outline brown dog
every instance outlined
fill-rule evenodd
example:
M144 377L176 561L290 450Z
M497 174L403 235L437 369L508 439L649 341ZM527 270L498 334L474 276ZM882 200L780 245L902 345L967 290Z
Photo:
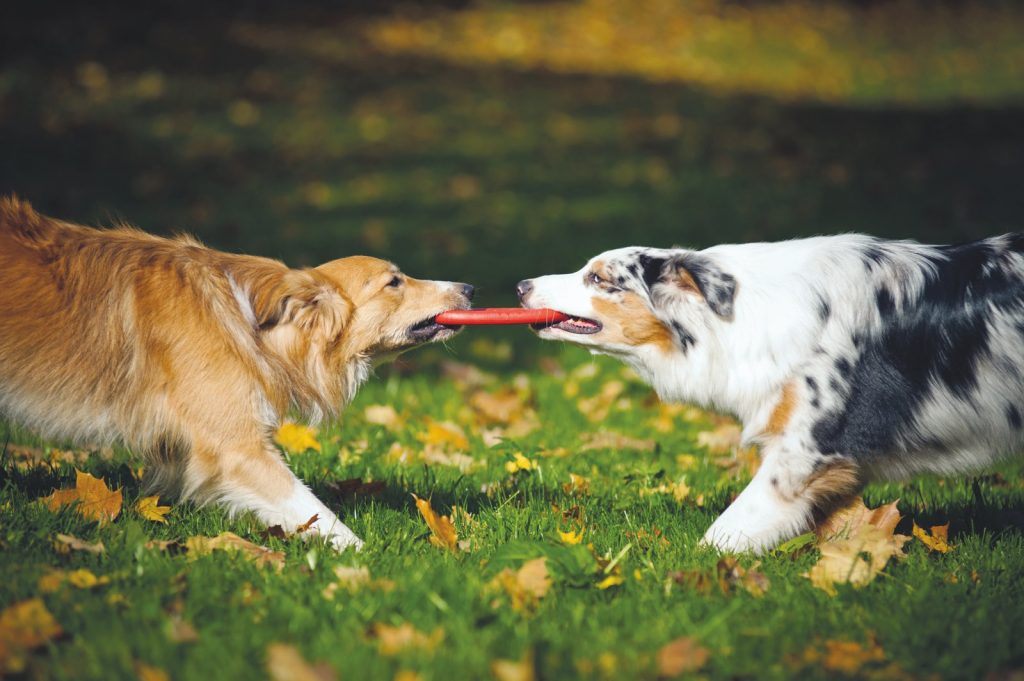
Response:
M200 503L219 502L232 512L251 510L264 522L293 530L315 514L320 518L308 532L325 536L339 549L362 542L289 471L272 443L271 435L289 409L313 420L335 413L367 377L374 362L425 342L449 338L457 330L432 321L442 310L467 308L474 289L467 284L413 280L388 262L361 256L338 259L309 270L293 270L274 260L217 252L187 238L165 239L127 228L96 230L39 216L25 201L0 198L0 412L48 437L97 443L119 441L146 456L155 473L154 486Z

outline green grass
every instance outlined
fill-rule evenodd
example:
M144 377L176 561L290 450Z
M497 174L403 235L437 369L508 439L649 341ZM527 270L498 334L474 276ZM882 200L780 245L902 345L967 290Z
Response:
M802 574L815 560L816 553L766 556L759 567L772 582L764 597L697 591L671 581L674 570L713 570L718 556L696 545L704 529L745 480L722 470L695 441L696 433L711 426L702 416L676 417L672 431L658 435L656 452L589 451L558 458L539 454L557 445L578 451L582 436L598 429L564 393L566 379L532 371L528 399L537 407L543 428L510 445L487 448L472 429L470 453L479 467L465 475L450 466L390 463L385 455L395 440L416 448L427 418L476 423L466 412L466 397L451 380L439 378L430 363L414 376L381 379L367 385L340 423L320 433L324 450L292 456L292 466L328 499L327 482L356 477L386 482L383 494L334 504L345 521L368 542L364 552L340 554L296 540L263 539L251 518L229 520L218 511L175 505L164 526L142 520L129 508L142 491L121 455L107 462L94 455L83 468L125 487L125 513L103 529L69 511L55 515L33 501L53 488L74 484L71 464L25 469L11 456L4 464L0 505L0 605L38 595L37 581L48 567L87 568L112 583L89 590L66 588L43 598L67 634L31 661L36 676L84 679L130 676L136 660L160 667L174 678L204 678L214 668L221 678L255 678L262 673L265 647L275 641L293 643L311 660L327 661L345 678L386 678L408 668L428 679L487 678L493 658L517 659L531 650L544 678L655 678L653 657L662 645L678 636L693 635L713 653L704 674L712 678L785 678L799 671L792 659L827 640L878 641L890 661L914 677L973 678L1022 663L1021 643L1024 540L1019 525L1024 499L1019 466L1004 469L1004 479L918 480L907 484L870 487L865 496L871 506L899 498L907 534L911 518L922 525L952 521L952 553L934 555L915 539L906 557L861 591L842 586L834 599L814 588ZM510 542L528 542L535 557L563 531L581 525L596 554L612 559L629 546L620 563L623 585L600 591L589 577L579 585L557 580L534 614L515 612L488 587ZM142 548L149 538L178 539L228 530L287 552L286 566L280 573L222 553L197 559ZM454 555L427 542L428 530L412 503L411 493L430 499L440 513L458 506L472 513L473 523L456 522L472 550ZM644 438L653 434L648 422L660 413L647 388L632 380L600 428ZM377 623L396 625L407 622L426 633L442 627L445 641L436 649L383 657L370 633ZM390 592L368 587L322 596L338 565L366 566L373 578L394 581ZM410 421L397 435L364 420L363 411L369 404L391 404ZM107 545L106 554L60 556L51 545L58 531ZM609 380L624 380L617 364L600 361L598 375L580 381L583 396L593 393ZM682 506L668 495L641 492L679 478L692 487ZM197 641L176 644L168 635L174 616L194 625ZM512 475L504 468L515 450L540 463L538 470ZM590 495L570 496L563 490L571 472L591 479ZM366 450L341 462L338 448L366 439ZM833 673L812 665L802 676L828 678ZM686 471L676 457L691 453L698 464ZM659 528L667 541L640 539ZM564 362L571 367L584 358L568 352ZM504 371L489 390L514 378ZM580 523L562 517L577 506Z
M387 3L351 3L356 9L306 2L222 14L209 3L179 2L158 12L100 1L83 8L50 1L0 20L0 192L17 191L49 214L94 224L123 219L160 233L184 228L217 247L278 257L298 266L357 252L392 258L413 275L474 282L482 305L511 305L513 284L524 276L578 268L592 253L629 243L702 245L855 230L893 237L952 242L1020 228L1024 143L1019 87L992 70L978 89L949 83L852 82L843 103L810 103L785 93L729 94L688 83L450 63L385 53L364 39L363 22L397 10ZM542 344L526 332L471 330L450 345L413 353L369 383L339 421L320 434L325 451L294 456L291 464L327 499L329 482L358 476L387 483L381 497L330 501L368 545L362 553L338 555L295 541L267 540L288 555L281 573L220 554L194 560L139 548L150 538L179 539L229 530L263 543L252 520L176 504L166 526L142 521L129 508L141 492L128 456L91 457L83 468L125 488L125 513L107 528L41 508L34 500L74 481L70 464L25 469L13 454L0 461L0 607L35 595L46 567L87 568L112 582L92 590L67 589L42 597L67 634L34 655L27 675L39 678L132 678L137 660L166 670L173 678L260 677L269 641L293 642L310 661L325 660L344 678L385 678L413 669L428 679L487 678L494 658L516 659L530 651L544 679L654 677L654 654L672 638L691 634L712 652L702 675L712 678L833 677L819 665L799 670L795 658L828 640L878 641L889 660L914 677L975 678L1024 665L1023 491L1019 465L979 479L925 479L868 488L870 505L898 499L907 525L952 522L953 553L930 555L919 541L869 586L829 597L801 577L816 555L768 555L759 567L772 582L766 595L699 593L669 580L674 570L713 570L719 557L696 546L701 533L745 482L714 465L695 441L711 416L676 417L668 433L650 428L658 407L647 387L627 381L628 409L614 409L599 427L658 441L656 452L579 451L584 434L597 430L576 405L622 371L609 361L570 398L545 362L554 357L569 370L591 361L581 353ZM425 417L473 423L457 383L438 368L450 356L495 373L494 390L525 374L543 428L505 448L488 449L475 433L468 453L480 466L465 476L451 466L399 466L385 456L395 441L417 449ZM510 543L527 541L537 553L572 525L561 516L575 505L597 556L621 558L623 585L605 590L558 580L532 616L510 610L487 587ZM989 25L1011 6L996 2L945 10L914 32L923 64L965 47L963 34L947 45L949 30ZM474 550L456 556L432 546L409 493L432 499L436 509L466 508L476 521L459 529ZM404 623L446 636L436 651L383 656L368 633L376 623ZM360 565L396 586L322 597L336 565ZM843 42L868 51L878 22L898 26L908 5L887 19L884 2L871 9L871 24L851 24ZM364 422L363 407L388 403L409 417L409 428L395 434ZM106 543L104 555L58 555L51 542L58 531ZM751 62L777 58L757 41L734 46L718 46ZM646 490L683 477L693 490L685 503ZM199 640L174 643L167 630L175 616L194 625ZM591 479L591 495L569 498L562 488L571 472ZM504 468L514 448L541 465L512 477ZM669 542L637 543L636 533L656 528ZM342 462L338 450L365 439L366 450ZM30 433L9 429L10 443L38 443ZM539 455L553 446L575 452L563 459ZM695 455L697 466L683 471L680 454ZM989 93L951 102L949 92Z

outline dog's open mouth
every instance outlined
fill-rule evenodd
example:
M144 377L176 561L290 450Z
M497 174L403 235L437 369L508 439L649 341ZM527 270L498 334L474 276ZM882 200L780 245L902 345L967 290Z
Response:
M554 328L575 334L587 335L599 332L603 327L599 321L580 317L570 317L570 319L556 323L546 324L536 324L532 325L535 330L539 331L548 328Z
M460 326L440 324L436 322L434 316L421 321L409 328L408 334L415 342L426 342L434 339L439 335L452 335L463 327Z

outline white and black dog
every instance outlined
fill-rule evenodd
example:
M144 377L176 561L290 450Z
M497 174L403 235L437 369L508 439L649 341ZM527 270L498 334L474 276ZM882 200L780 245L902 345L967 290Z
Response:
M950 474L979 468L1022 448L1024 427L1024 235L1013 234L956 246L934 246L855 235L813 238L783 242L717 246L701 251L632 247L601 253L578 272L521 281L516 290L524 307L551 307L574 317L567 322L536 328L542 338L567 341L619 358L634 368L666 400L691 402L733 413L743 421L743 442L762 445L762 464L754 479L707 531L705 541L725 551L764 551L808 529L817 515L860 490L867 480L900 478L922 472Z

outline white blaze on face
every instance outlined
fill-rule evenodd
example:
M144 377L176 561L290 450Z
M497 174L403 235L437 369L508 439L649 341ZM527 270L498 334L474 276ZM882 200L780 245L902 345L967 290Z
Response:
M595 314L592 301L595 292L585 285L585 274L588 270L589 265L576 273L542 276L532 280L533 288L526 305L530 308L550 308L574 317L593 319Z

